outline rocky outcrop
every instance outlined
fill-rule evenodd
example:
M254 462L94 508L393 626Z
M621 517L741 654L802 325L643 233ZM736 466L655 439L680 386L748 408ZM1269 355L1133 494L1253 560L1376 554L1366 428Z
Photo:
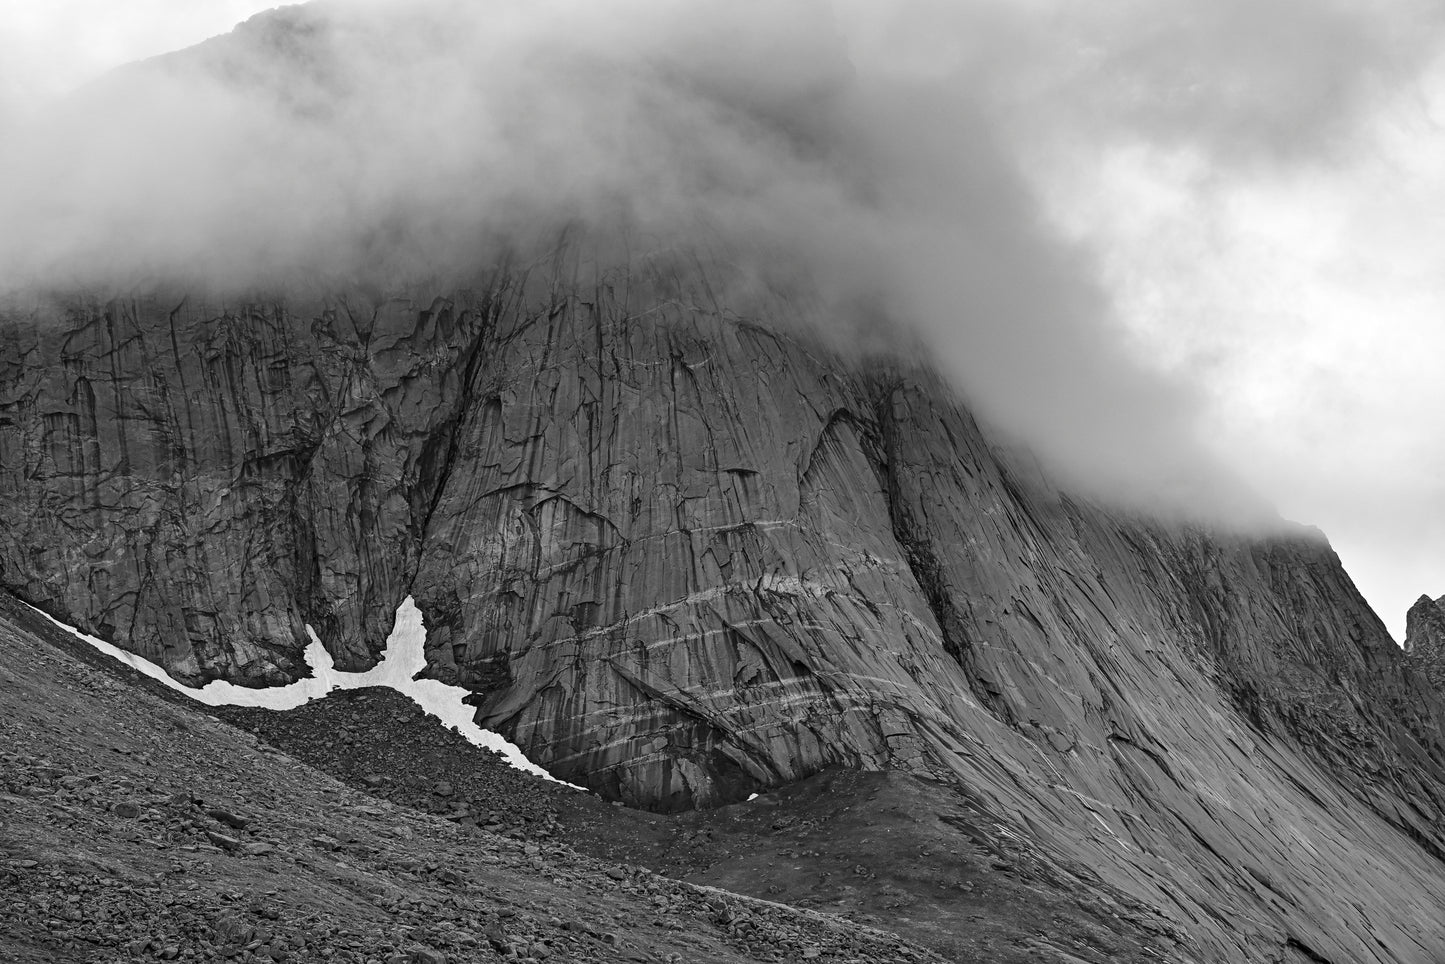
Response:
M1445 596L1432 600L1428 595L1422 595L1407 613L1405 651L1416 661L1436 688L1445 688Z
M282 683L306 669L300 658L306 621L318 627L341 668L365 668L375 661L415 565L430 483L428 443L464 400L456 388L475 349L480 315L453 299L419 307L401 300L374 304L359 295L298 304L210 302L180 293L159 293L135 300L10 303L0 330L0 484L8 499L0 511L0 577L21 595L76 617L87 628L163 665L187 683L221 677L254 684Z
M768 295L737 304L716 298L730 280L719 264L667 255L602 271L572 242L523 268L501 267L468 289L225 302L179 295L8 306L0 334L0 580L26 598L196 681L219 676L262 685L299 673L308 622L346 670L374 663L401 598L413 594L427 620L429 674L471 687L481 725L500 731L558 776L643 808L673 809L722 803L835 766L899 770L965 787L1003 820L1179 923L1204 959L1262 959L1415 960L1441 916L1445 742L1438 700L1369 610L1319 533L1294 527L1258 537L1142 517L1066 494L995 444L946 388L926 372L841 358L805 334L797 301Z

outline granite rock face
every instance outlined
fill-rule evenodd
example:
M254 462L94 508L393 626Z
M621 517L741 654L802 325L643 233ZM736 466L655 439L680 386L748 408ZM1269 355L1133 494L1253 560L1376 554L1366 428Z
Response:
M1428 595L1422 595L1407 613L1406 637L1404 645L1405 651L1417 662L1436 688L1445 688L1445 596L1432 600Z
M132 301L9 304L0 333L0 524L5 533L0 568L6 586L163 665L189 683L220 677L255 684L284 683L306 669L299 656L306 621L320 630L341 667L372 665L402 594L415 569L426 488L436 480L424 470L431 439L464 399L457 387L475 350L477 317L446 302L425 306L336 298L312 305L220 304L160 294Z
M1445 956L1445 742L1439 698L1360 597L1321 535L1303 527L1262 538L1149 519L1068 495L995 445L948 389L927 373L843 359L804 334L806 309L776 296L726 303L724 270L677 257L593 272L578 247L563 245L525 270L502 267L467 290L225 302L180 295L7 305L0 326L0 578L6 588L195 682L220 677L262 686L296 676L308 622L346 670L374 663L402 597L414 595L427 621L429 674L473 689L479 723L503 733L558 776L637 806L667 810L723 803L836 766L895 769L964 786L994 812L1179 923L1197 960L1405 961Z

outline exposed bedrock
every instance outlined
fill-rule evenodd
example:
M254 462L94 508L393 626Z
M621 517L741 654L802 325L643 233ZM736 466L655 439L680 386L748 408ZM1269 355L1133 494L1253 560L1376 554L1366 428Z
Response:
M1428 595L1422 595L1407 612L1406 636L1404 648L1418 667L1423 670L1437 691L1445 692L1445 596L1432 600Z
M304 669L305 621L317 627L342 669L364 669L375 661L416 564L428 477L426 443L463 400L457 386L475 348L482 315L466 307L465 295L432 303L374 302L360 295L305 302L213 303L181 294L130 299L6 305L0 336L0 508L0 568L7 587L73 616L85 627L162 664L188 683L221 677L259 685L285 682Z
M1362 600L1321 535L1300 527L1261 539L1147 519L1058 492L1035 469L1002 454L947 389L925 373L842 358L803 334L808 306L752 290L739 302L724 268L661 257L595 276L569 247L461 290L218 302L184 295L7 304L0 325L0 576L6 588L195 682L220 677L262 686L303 673L304 623L312 624L343 670L375 662L402 597L413 594L427 621L429 673L473 689L479 723L504 734L559 777L655 810L715 805L837 765L902 770L963 785L1006 821L1174 919L1190 942L1181 959L1381 961L1445 958L1445 774L1440 699Z

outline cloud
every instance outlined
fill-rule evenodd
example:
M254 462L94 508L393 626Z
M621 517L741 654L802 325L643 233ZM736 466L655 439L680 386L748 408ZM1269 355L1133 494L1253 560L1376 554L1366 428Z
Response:
M1225 177L1196 159L1138 146L1115 152L1094 172L1094 189L1062 191L1069 233L1101 255L1116 317L1134 344L1173 380L1195 384L1203 402L1198 422L1205 445L1256 487L1275 496L1286 515L1315 522L1328 533L1357 582L1399 638L1406 608L1423 592L1436 593L1445 579L1445 437L1439 432L1439 413L1445 410L1445 383L1438 376L1440 358L1445 358L1445 287L1438 270L1445 248L1438 212L1445 206L1445 58L1437 53L1414 82L1400 85L1359 119L1353 139L1339 144L1329 163L1273 164Z
M332 0L262 15L210 43L105 77L0 141L0 280L55 288L170 282L247 287L305 277L337 284L466 273L502 248L573 222L676 242L706 232L760 272L809 278L845 342L885 319L917 339L985 415L1082 485L1224 511L1226 484L1198 438L1209 386L1196 374L1140 357L1141 338L1121 307L1119 230L1100 232L1086 224L1092 203L1111 198L1105 174L1130 155L1183 173L1159 183L1191 205L1224 180L1317 168L1350 153L1373 112L1417 75L1439 39L1439 16L1409 0L1372 5L1286 0L1135 0L1085 5L1057 0L739 1L705 4L672 0L418 0Z
M5 4L0 23L0 119L11 113L24 114L118 64L168 50L180 48L225 31L249 15L275 4L260 0L205 0L201 2L177 2L173 0L129 0L122 6L107 0L47 0L43 4L14 0Z

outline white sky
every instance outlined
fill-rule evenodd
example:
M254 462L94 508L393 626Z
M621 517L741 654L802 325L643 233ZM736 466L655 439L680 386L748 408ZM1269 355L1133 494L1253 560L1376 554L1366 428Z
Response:
M1098 252L1139 358L1197 386L1205 400L1206 441L1290 518L1317 525L1328 534L1350 573L1398 639L1403 635L1404 610L1420 593L1445 594L1445 269L1445 57L1437 57L1416 79L1373 108L1368 124L1316 163L1216 166L1206 155L1158 139L1085 145L1058 165L1039 164L1036 185L1057 223ZM0 0L0 115L33 107L113 66L197 42L275 4L245 0Z

